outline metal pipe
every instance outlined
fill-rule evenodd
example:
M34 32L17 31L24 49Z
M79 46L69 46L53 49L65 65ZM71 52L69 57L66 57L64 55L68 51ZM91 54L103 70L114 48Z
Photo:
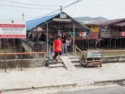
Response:
M46 38L47 36L47 42L46 40L47 44L47 58L49 56L49 52L48 45L48 21L47 23L47 33Z
M22 61L23 56L22 55L24 54L21 54L21 64L20 62L21 68L21 72L23 69L23 64L22 66L23 63L23 59ZM22 39L20 39L21 41L21 53L23 50Z
M5 51L5 72L7 72L7 61L6 58L7 60L6 53L6 43L7 43L6 39L4 39L4 43Z
M73 24L73 54L77 53L75 51L75 24Z

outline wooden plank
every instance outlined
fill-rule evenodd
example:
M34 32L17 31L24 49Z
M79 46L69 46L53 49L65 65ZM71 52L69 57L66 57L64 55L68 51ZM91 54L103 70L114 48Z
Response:
M63 62L65 66L68 70L72 70L70 71L76 70L76 69L72 63L68 58L68 56L61 56L60 58Z

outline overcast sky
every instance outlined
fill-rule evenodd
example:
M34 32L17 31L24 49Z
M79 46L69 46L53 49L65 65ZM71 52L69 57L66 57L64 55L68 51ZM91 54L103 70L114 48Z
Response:
M0 0L0 18L9 19L21 19L22 17L22 13L24 13L25 17L25 19L31 19L45 15L56 10L60 8L59 6L63 6L63 7L77 0ZM85 17L83 16L97 17L101 16L109 19L124 18L125 18L125 0L81 0L80 2L73 5L63 10L65 12L71 16L74 17Z

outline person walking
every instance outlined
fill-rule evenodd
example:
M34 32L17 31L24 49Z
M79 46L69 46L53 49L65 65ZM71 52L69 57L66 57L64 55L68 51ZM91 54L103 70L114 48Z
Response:
M54 60L55 58L57 63L60 57L60 55L62 55L63 46L62 42L60 38L60 36L56 36L58 37L54 40L53 46L53 50L55 54L54 56Z
M67 45L66 40L67 38L65 34L63 33L62 37L63 49L63 53L67 53Z
M66 40L67 47L67 51L68 53L71 49L71 39L69 35L68 38Z

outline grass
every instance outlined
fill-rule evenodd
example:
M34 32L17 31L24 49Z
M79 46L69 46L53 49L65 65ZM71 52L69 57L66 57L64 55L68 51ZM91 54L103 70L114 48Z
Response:
M125 52L103 52L103 56L116 56L125 55Z
M9 52L16 52L16 50L14 49L6 49L6 53ZM16 57L13 55L7 55L6 59L7 58L8 59L12 59ZM4 59L6 57L4 55L0 55L0 59ZM4 53L5 51L5 49L0 49L0 53Z
M6 49L6 52L15 52L17 50L13 49ZM5 51L5 49L0 49L0 53L4 53Z
M102 49L104 50L103 55L104 56L118 56L125 55L125 49L105 49L107 50ZM81 52L77 52L77 55L81 57L82 55L82 53ZM96 49L92 49L90 50L94 50ZM115 50L116 50L116 51L115 52ZM119 50L119 51L118 52L118 50Z

